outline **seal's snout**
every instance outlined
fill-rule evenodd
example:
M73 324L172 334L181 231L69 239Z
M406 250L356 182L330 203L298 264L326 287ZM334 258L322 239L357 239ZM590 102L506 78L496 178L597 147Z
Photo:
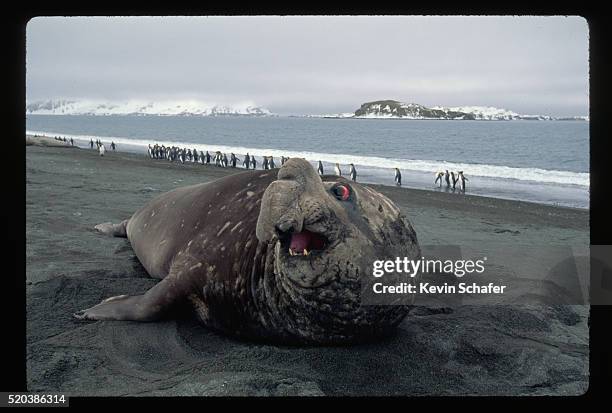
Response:
M321 183L321 179L311 164L303 158L290 158L280 169L277 176L279 180L292 180L297 182L302 185L307 185L309 186L313 184Z
M316 199L320 200L325 198L325 189L321 180L311 164L303 158L290 158L280 169L277 176L277 180L270 184L263 195L256 230L256 236L261 241L269 241L275 238L283 238L292 233L299 233L303 231L306 218L305 214L304 205L307 199Z

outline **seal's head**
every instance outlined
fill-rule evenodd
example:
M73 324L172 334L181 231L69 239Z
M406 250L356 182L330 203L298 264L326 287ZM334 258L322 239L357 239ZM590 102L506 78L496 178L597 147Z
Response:
M361 277L371 277L373 261L399 258L420 259L420 250L414 229L393 202L375 190L337 176L319 176L309 162L298 158L290 158L279 170L278 179L270 184L263 195L256 231L257 238L273 248L275 284L279 290L273 311L282 315L285 332L299 340L320 343L335 343L355 341L383 334L392 330L406 315L408 308L404 306L371 306L361 304Z

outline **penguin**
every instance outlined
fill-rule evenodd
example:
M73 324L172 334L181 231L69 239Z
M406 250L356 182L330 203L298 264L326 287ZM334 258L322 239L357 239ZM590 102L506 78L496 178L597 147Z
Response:
M105 148L103 144L101 144L99 148L99 154L100 156L104 156L105 152Z
M397 186L401 186L401 180L402 178L400 170L397 168L395 168L395 175L394 179Z
M466 185L464 182L469 180L463 175L463 171L459 171L458 174L458 179L460 183L460 190L463 192L465 192Z
M234 153L231 153L230 156L230 164L232 168L235 168L236 166L236 161L237 163L236 157Z
M351 163L350 165L350 169L349 174L351 180L356 182L356 178L357 174L356 170L354 166L355 165Z
M444 176L444 177L446 184L447 187L450 187L450 175L448 170L446 170Z
M179 158L182 164L186 163L185 162L185 154L184 149L180 149L179 152L180 150L179 154Z
M340 167L338 163L335 163L335 172L337 176L342 176L342 173Z
M198 154L197 150L194 149L193 154L194 163L197 163L198 161Z
M257 161L254 155L251 158L252 169L254 169L255 170L257 166Z
M290 158L285 158L283 155L281 158L281 166L283 166L286 161L287 160Z
M437 171L435 175L435 179L434 184L438 183L438 181L440 181L439 186L441 189L442 182L442 178L444 174L445 173L441 171Z
M247 155L246 153L243 163L243 166L247 169L248 169L250 168L250 164L251 162L249 153L247 151Z
M262 169L267 170L269 169L268 159L267 156L264 156L263 158L262 165Z
M272 169L276 168L274 161L273 156L270 156L269 164L269 168Z
M228 167L228 161L227 154L223 154L223 165L224 167Z
M210 163L211 157L208 151L207 150L205 157L205 162L208 166Z
M152 148L150 144L148 144L148 153L151 159L152 158L153 158ZM91 141L90 144L93 149L93 141Z
M70 138L70 142L71 146L74 146L74 142L73 138ZM114 151L114 148L113 149Z
M324 175L324 171L323 166L321 161L319 159L318 164L317 171L320 176Z
M455 175L453 171L450 172L451 176L452 186L453 192L456 188L456 184L459 179L458 177L455 177Z
M111 143L111 148L114 152L116 150L116 146L113 140ZM72 138L71 141L72 143Z

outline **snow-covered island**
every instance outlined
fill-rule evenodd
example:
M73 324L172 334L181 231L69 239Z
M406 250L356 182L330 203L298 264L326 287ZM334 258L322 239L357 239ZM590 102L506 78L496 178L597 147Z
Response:
M135 100L120 102L107 102L88 100L44 100L31 102L26 104L26 114L41 115L86 115L97 116L120 115L143 116L275 116L269 110L249 103L230 105L211 104L194 100L188 101L165 101L151 102Z
M88 100L52 99L48 100L40 100L26 103L26 115L79 115L102 116L116 115L137 116L238 116L261 117L280 116L263 107L257 106L249 102L230 105L213 104L195 100L154 101L132 100L121 102L111 102ZM452 120L565 120L588 121L589 116L560 117L519 114L509 110L492 107L476 106L446 107L438 106L428 107L415 103L405 103L393 100L380 100L362 104L355 112L332 114L310 115L292 115L292 117L358 119L429 119Z
M430 108L416 103L405 103L393 100L380 100L362 104L360 108L353 113L347 113L324 115L310 115L307 117L340 118L375 119L428 119L451 120L572 120L589 121L589 116L560 117L556 117L544 115L531 115L519 114L509 110L492 107L474 106L448 107L435 106Z

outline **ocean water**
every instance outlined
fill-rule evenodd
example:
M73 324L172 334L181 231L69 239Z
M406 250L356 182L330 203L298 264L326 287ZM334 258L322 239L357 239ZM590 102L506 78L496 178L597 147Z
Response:
M118 150L145 153L149 142L207 151L233 152L240 158L247 152L258 157L258 167L261 167L261 155L272 155L279 166L281 155L304 157L314 164L321 159L326 173L333 173L333 165L338 161L344 174L348 174L348 163L355 164L358 174L357 181L394 185L394 167L401 169L403 186L436 191L454 191L434 185L434 173L439 170L462 171L468 179L466 193L470 194L582 208L589 207L589 123L580 121L474 121L339 119L285 117L192 117L158 116L61 116L27 115L26 130L32 133L73 137L79 146L89 147L89 138L98 138L107 143L114 139ZM457 189L456 196L464 196Z

